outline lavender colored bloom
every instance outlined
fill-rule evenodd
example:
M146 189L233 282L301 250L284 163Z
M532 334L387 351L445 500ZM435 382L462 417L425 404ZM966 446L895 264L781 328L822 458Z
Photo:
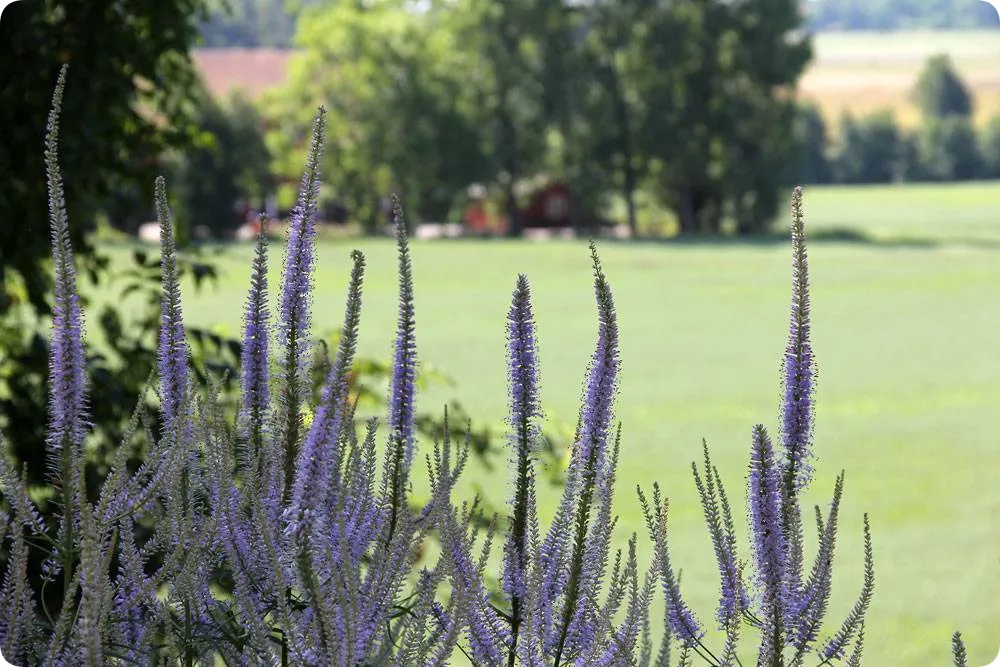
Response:
M805 603L795 599L808 594L802 589L803 561L803 541L801 513L798 496L812 478L812 434L814 415L814 391L815 367L810 338L808 263L802 205L802 188L794 189L792 200L792 223L791 227L793 278L789 335L784 357L782 415L782 435L783 453L778 462L782 487L782 527L786 542L786 588L789 601L786 611L793 612Z
M620 359L618 328L612 292L603 272L595 245L591 243L590 248L593 262L595 294L598 306L599 327L597 345L591 361L580 414L581 426L578 441L579 448L573 451L580 476L593 463L594 472L604 467L609 429L613 418L613 402L616 394Z
M601 533L608 527L596 525L603 520L607 524L610 517L601 509L606 503L609 507L614 463L608 460L608 437L617 385L619 361L618 328L612 293L601 266L595 245L591 243L595 294L598 307L598 340L589 368L579 418L579 427L575 441L562 502L543 548L547 553L549 571L543 574L543 581L551 585L557 581L563 567L568 567L561 613L562 619L553 643L546 647L554 651L555 663L559 664L566 648L587 642L592 633L592 606L606 562L605 536ZM560 554L565 538L552 536L554 532L564 530L562 523L571 521L572 549L568 559ZM596 520L591 519L596 499L598 509Z
M760 591L766 631L777 642L786 599L785 590L786 545L781 520L781 494L779 474L775 464L772 445L765 428L760 424L754 428L748 485L748 500L756 566L757 581Z
M484 588L481 572L472 559L471 546L460 521L456 518L453 510L448 510L438 525L442 535L443 548L447 550L452 567L453 591L460 595L467 618L467 633L473 657L478 664L499 665L503 658L502 647L508 643L509 637L499 617L488 602L488 596Z
M86 391L82 317L76 282L76 274L65 205L63 184L58 162L59 117L65 87L67 67L61 69L54 96L46 130L45 157L49 197L49 216L55 275L51 350L49 355L50 419L46 440L50 467L63 477L62 483L72 488L74 484L72 479L85 434L86 418Z
M685 649L698 645L704 633L697 619L682 597L679 582L675 573L670 555L668 541L668 502L661 497L659 485L654 483L651 504L638 486L637 492L649 533L654 545L654 554L664 596L666 628L670 635L682 642Z
M712 541L720 576L721 588L719 604L717 610L717 618L720 629L730 625L731 619L739 617L741 613L749 607L749 601L741 577L740 569L737 559L736 537L729 504L717 470L711 461L707 444L703 440L704 468L704 477L700 474L696 464L692 462L692 471L706 521Z
M348 414L348 376L356 350L361 309L361 293L365 264L364 255L357 250L352 253L353 262L343 326L335 360L330 370L321 400L298 457L291 504L286 513L286 535L297 535L302 527L302 522L310 518L320 519L321 504L331 493L331 485L339 482L340 458L340 441Z
M170 215L165 181L161 175L155 181L155 200L158 221L160 228L162 284L161 314L158 347L158 361L162 395L162 407L165 427L169 429L170 425L178 418L187 388L188 366L188 354L183 321L173 222Z
M404 217L399 198L393 196L393 212L398 252L398 271L399 291L398 315L388 409L389 445L387 452L388 480L392 515L390 532L395 527L397 513L401 511L405 503L405 496L414 445L415 391L417 368L415 330L415 310L413 294L412 267Z
M785 353L783 381L784 386L782 439L784 448L784 457L782 463L786 495L795 494L807 486L811 478L811 443L814 415L814 389L815 367L810 338L810 308L808 262L803 216L801 187L797 187L793 193L792 202L793 217L791 230L793 258L793 281L789 335Z
M265 418L270 402L269 379L269 358L270 314L268 302L267 218L260 216L260 230L251 271L251 284L244 312L244 329L241 356L241 382L242 400L240 413L241 435L246 442L246 459L242 465L256 478L265 472L263 459Z
M281 363L282 392L278 420L284 443L285 457L283 470L286 499L290 490L294 462L299 442L301 421L300 407L307 395L309 386L308 365L310 346L309 338L311 319L310 305L314 256L314 241L320 182L320 165L326 130L326 110L320 107L312 126L312 135L300 187L297 204L292 213L285 253L280 300L280 310L277 331L277 345L283 352Z
M534 486L534 473L531 460L533 443L538 434L536 422L541 416L538 393L537 349L529 283L522 273L518 278L508 317L508 374L510 397L509 425L513 431L510 438L514 452L516 473L512 523L504 548L503 590L512 600L512 615L515 625L520 624L521 603L525 595L525 579L528 560L527 546L528 532L534 510L530 503ZM514 632L516 642L517 627Z

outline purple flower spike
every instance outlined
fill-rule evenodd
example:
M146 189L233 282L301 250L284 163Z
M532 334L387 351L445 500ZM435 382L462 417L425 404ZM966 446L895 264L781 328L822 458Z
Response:
M264 429L270 400L269 385L269 355L270 313L268 305L268 295L267 218L261 215L259 235L252 266L251 285L246 303L244 317L244 330L241 360L242 375L241 379L242 401L240 416L241 434L247 443L247 460L242 463L257 478L263 471L263 465L259 458L264 447Z
M510 437L516 458L516 485L513 512L512 527L506 541L503 580L504 591L518 608L525 595L525 573L527 566L527 534L529 522L529 500L534 484L534 475L531 463L532 447L537 434L537 420L542 416L538 396L538 377L536 335L531 304L530 286L526 277L522 274L518 277L508 318L508 348L510 407L509 426L513 429ZM519 608L513 613L518 616Z
M311 321L310 304L314 255L314 237L320 185L320 164L326 129L326 111L321 106L314 122L297 204L292 213L285 254L280 302L280 313L277 331L277 344L283 355L281 366L282 392L278 415L279 427L284 445L284 463L285 497L289 493L296 453L300 436L301 422L300 407L308 392L309 329Z
M166 429L177 419L187 387L188 357L183 321L173 222L170 215L165 180L161 175L155 181L155 199L158 221L160 228L162 283L161 315L158 350L160 379L162 387L162 407Z
M83 443L86 421L85 357L84 352L81 309L77 290L73 251L71 246L62 179L58 164L59 117L65 86L67 69L65 65L60 72L47 125L45 155L49 197L49 215L55 275L51 350L49 355L50 419L47 436L47 446L52 469L63 475L70 474L69 463L76 458ZM59 462L63 448L68 449L69 456ZM64 483L70 484L70 479L63 479Z
M786 543L782 527L780 478L775 463L772 445L765 428L758 424L754 429L748 485L748 501L750 512L750 527L752 531L757 579L765 622L765 635L771 636L774 642L781 641L774 636L779 632L783 613L786 554Z
M298 534L302 521L319 512L322 501L332 494L331 486L339 481L337 474L340 468L340 441L345 423L350 414L348 377L356 350L361 310L361 294L365 265L364 255L355 250L352 254L353 266L350 279L343 327L336 357L328 375L321 400L298 457L291 505L286 515L288 522L284 532L289 535Z
M541 416L538 392L537 346L529 282L524 274L518 276L508 316L508 367L510 399L509 425L512 430L510 440L515 456L516 475L511 528L504 545L504 557L501 586L511 602L511 644L508 655L511 661L516 654L519 635L525 615L526 579L529 561L528 549L530 533L536 525L534 501L534 473L531 460L533 444L537 437L537 421Z
M618 328L612 292L603 272L597 253L596 246L592 243L590 247L594 270L594 286L599 318L598 341L590 366L580 417L582 427L579 436L579 466L588 466L588 461L593 460L596 472L604 467L609 429L613 418L613 403L616 393L620 360Z
M414 447L415 389L417 370L415 331L415 310L413 294L412 268L404 216L399 198L393 195L393 214L397 240L399 293L398 316L388 410L390 438L387 463L389 491L391 501L390 536L395 527L397 514L405 504L405 496Z
M782 436L784 449L783 468L787 495L797 493L807 486L811 478L811 443L814 415L814 387L815 371L813 351L810 340L810 307L808 265L802 203L802 189L798 186L794 191L792 199L793 218L791 231L793 256L793 281L789 335L785 353L783 380L784 387Z

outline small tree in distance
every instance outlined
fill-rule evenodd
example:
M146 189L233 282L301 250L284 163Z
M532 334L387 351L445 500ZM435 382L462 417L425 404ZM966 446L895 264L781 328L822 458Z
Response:
M929 58L915 85L914 98L925 120L932 118L942 118L955 115L963 117L971 116L974 104L973 95L954 68L949 55L940 54Z

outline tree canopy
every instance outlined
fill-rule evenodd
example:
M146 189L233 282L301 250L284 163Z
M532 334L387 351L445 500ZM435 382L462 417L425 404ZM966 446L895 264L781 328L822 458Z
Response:
M311 110L323 103L330 110L329 197L343 202L371 229L380 219L381 201L392 189L403 193L417 219L438 221L463 200L465 189L477 182L486 188L513 234L520 230L526 192L540 182L565 182L573 194L575 224L598 225L613 202L624 202L634 228L639 186L674 211L686 233L752 232L764 228L777 212L783 166L796 158L794 88L812 53L808 38L801 34L797 0L750 0L739 3L707 0L685 3L651 3L645 0L597 0L585 3L562 0L430 0L417 9L408 0L373 0L311 7L300 18L295 44L302 51L294 58L287 87L272 96L267 108L277 130L271 133L272 154L289 157L289 168L299 159ZM293 171L279 164L291 185Z
M0 126L6 131L0 147L0 170L6 177L0 200L0 298L4 298L7 269L14 269L23 277L30 301L44 311L46 282L37 265L48 253L47 193L42 149L45 125L57 74L63 63L69 63L69 78L63 105L64 137L60 158L66 182L71 184L65 196L77 247L99 208L124 217L151 207L151 190L159 156L166 146L186 144L189 116L188 101L197 82L187 52L196 37L195 21L204 11L203 0L131 0L109 3L86 0L34 0L14 3L3 11L2 29L5 52L0 67L4 103L0 105Z

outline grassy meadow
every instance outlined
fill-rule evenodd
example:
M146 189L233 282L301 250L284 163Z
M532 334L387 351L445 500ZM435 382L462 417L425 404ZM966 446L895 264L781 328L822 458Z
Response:
M960 628L968 641L971 666L989 663L1000 643L1000 276L1000 183L988 184L807 189L806 203L813 288L814 343L820 369L815 444L818 471L807 500L826 506L837 472L847 471L831 618L840 621L861 588L862 513L872 514L878 586L866 630L866 665L950 665L950 633ZM617 503L621 545L631 532L644 532L633 488L659 480L671 500L673 556L683 569L683 589L702 620L711 625L718 591L715 566L689 469L706 438L737 507L743 507L751 427L761 421L776 434L779 423L779 366L784 347L790 283L788 242L777 237L742 241L602 241L599 249L618 302L624 362L617 413L624 426ZM475 420L502 425L506 399L505 315L516 272L526 272L532 284L539 332L544 407L553 421L571 428L596 330L588 251L584 240L536 242L437 240L413 242L420 358L452 376L456 385L432 389L418 398L424 410L457 396ZM319 331L329 331L340 323L351 247L362 248L369 259L359 353L388 359L395 315L395 256L391 240L368 239L325 243L320 249L314 315ZM228 247L219 259L222 276L218 287L185 292L186 319L237 336L252 247ZM480 485L499 504L507 492L507 476L472 467L464 490ZM272 265L275 282L280 272L280 247L275 243ZM555 496L550 492L541 498L548 516Z
M817 103L829 121L835 121L846 110L858 115L885 109L894 110L903 126L916 126L919 122L919 112L910 99L910 93L927 58L940 53L949 53L959 73L973 91L977 102L975 120L981 124L1000 110L1000 30L962 31L921 31L820 33L813 38L815 57L800 82L801 96Z

